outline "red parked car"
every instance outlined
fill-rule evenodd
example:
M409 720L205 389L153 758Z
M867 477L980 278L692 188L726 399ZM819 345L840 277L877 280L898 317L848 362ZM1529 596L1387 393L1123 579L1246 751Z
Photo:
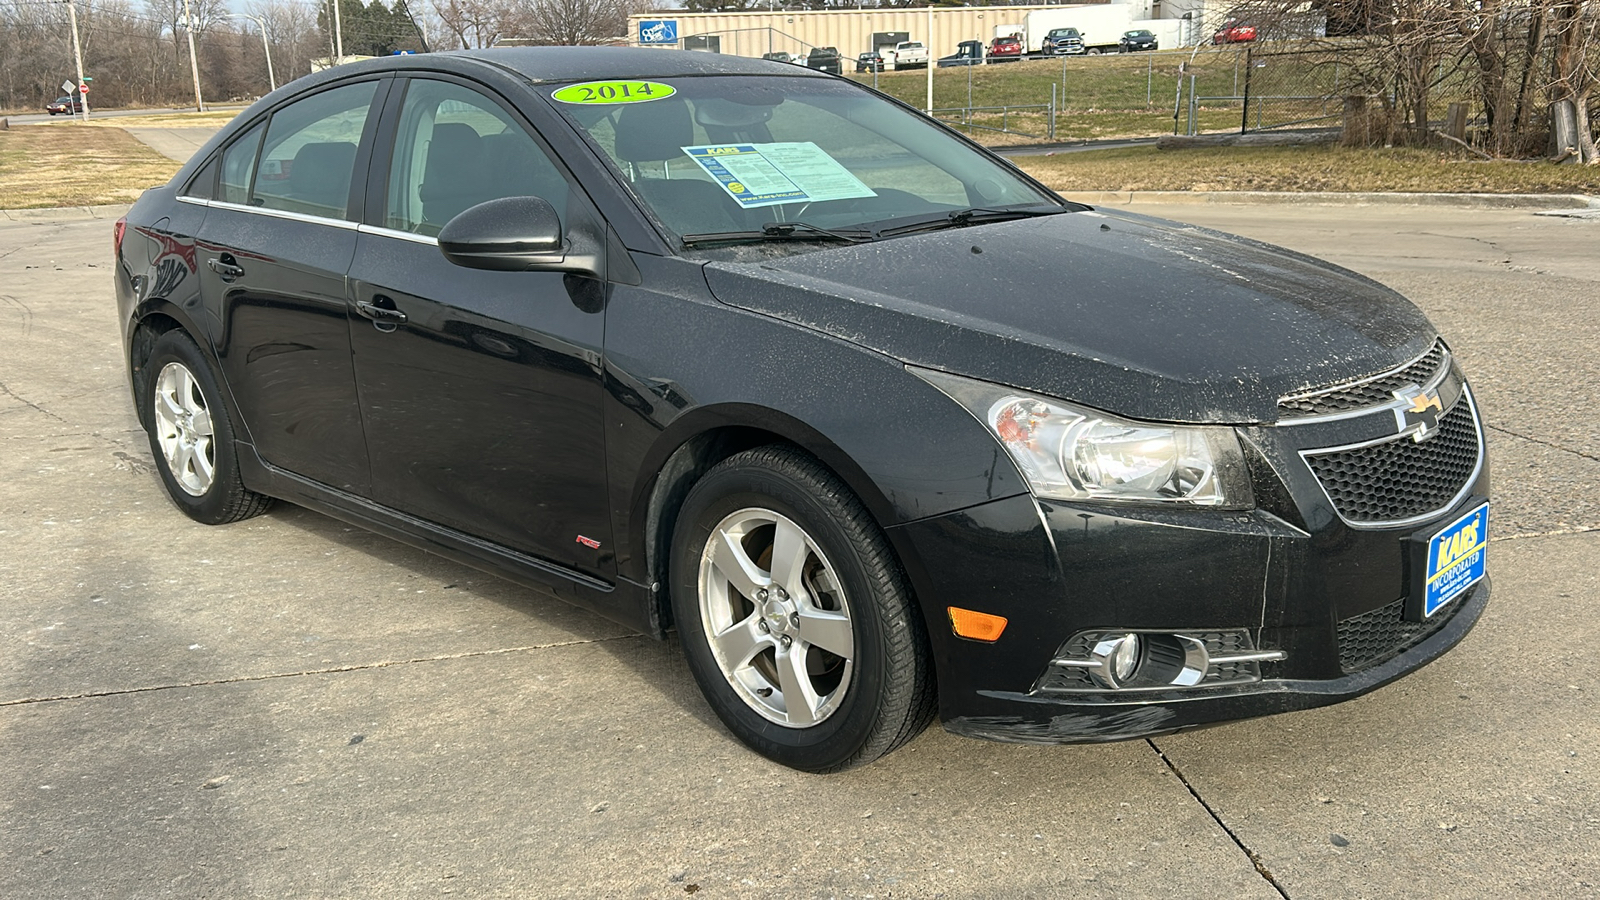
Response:
M1243 42L1251 42L1256 40L1257 36L1256 26L1236 20L1227 20L1213 36L1212 41L1214 45Z
M74 114L82 112L82 100L76 96L63 96L45 106L45 111L52 116L59 114Z
M991 62L999 62L1020 60L1023 55L1023 44L1020 35L993 38L988 47L987 54Z

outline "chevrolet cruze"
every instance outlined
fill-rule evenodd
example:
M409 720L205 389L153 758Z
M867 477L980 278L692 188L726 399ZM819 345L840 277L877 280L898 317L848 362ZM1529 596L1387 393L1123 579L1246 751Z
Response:
M1299 254L1190 227L1071 204L993 155L908 108L841 78L778 63L664 50L537 48L406 56L343 65L299 80L256 102L117 224L115 281L134 402L167 493L192 520L222 525L290 501L547 591L653 636L675 631L706 700L736 738L775 761L826 772L870 762L909 740L936 716L956 733L1008 742L1106 742L1328 704L1368 692L1435 659L1462 639L1487 605L1488 476L1479 411L1447 343L1410 302L1364 277Z

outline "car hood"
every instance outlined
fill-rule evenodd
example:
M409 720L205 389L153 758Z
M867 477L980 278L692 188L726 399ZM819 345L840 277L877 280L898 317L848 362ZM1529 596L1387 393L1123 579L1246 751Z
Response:
M913 364L1022 388L1136 418L1176 422L1273 422L1279 397L1388 370L1425 352L1437 334L1425 316L1400 295L1358 274L1291 251L1202 229L1139 216L1082 212L928 233L753 262L710 262L705 269L708 285L719 301L823 332Z

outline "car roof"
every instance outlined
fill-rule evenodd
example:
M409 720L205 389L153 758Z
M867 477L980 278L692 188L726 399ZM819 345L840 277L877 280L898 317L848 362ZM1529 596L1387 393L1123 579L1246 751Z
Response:
M514 72L538 83L637 78L664 78L711 75L783 75L791 77L833 77L769 60L684 50L617 47L560 47L508 47L383 57L326 69L323 73L428 69L440 67L453 68L450 63L479 62ZM837 53L832 48L816 47L810 53Z

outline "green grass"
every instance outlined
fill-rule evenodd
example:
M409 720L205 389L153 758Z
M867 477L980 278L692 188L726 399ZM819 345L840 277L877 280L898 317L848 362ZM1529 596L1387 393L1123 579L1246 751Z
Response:
M1286 147L1236 147L1162 151L1145 147L1016 158L1013 162L1059 192L1082 192L1112 190L1155 191L1265 191L1547 193L1600 195L1600 169L1585 166L1482 161L1416 148L1356 149L1322 145Z

